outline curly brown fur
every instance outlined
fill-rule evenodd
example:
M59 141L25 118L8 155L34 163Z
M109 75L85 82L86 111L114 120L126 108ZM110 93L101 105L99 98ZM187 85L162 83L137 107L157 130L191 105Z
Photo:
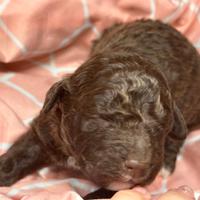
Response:
M198 53L185 37L171 27L158 21L146 20L138 20L138 21L125 24L118 24L104 31L101 37L95 41L88 60L84 63L80 67L71 77L67 77L53 85L47 94L44 106L39 115L33 122L30 130L16 142L0 160L0 186L9 185L28 174L46 165L59 165L81 171L85 177L102 187L115 190L131 187L135 185L145 185L151 183L159 171L163 166L173 173L177 154L188 132L187 128L191 128L200 123L200 58Z

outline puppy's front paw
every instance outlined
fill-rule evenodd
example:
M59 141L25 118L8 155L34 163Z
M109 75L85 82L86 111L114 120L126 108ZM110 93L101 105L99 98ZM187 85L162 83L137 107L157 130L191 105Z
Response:
M0 157L0 186L9 186L13 184L16 180L16 176L14 176L14 165L15 165L13 160L11 159L9 159L5 156L7 155L4 155Z

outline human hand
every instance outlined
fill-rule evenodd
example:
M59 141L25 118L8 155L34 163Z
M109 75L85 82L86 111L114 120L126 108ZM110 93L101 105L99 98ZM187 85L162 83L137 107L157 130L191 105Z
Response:
M167 192L161 195L152 197L148 191L143 188L138 187L133 189L134 190L123 190L116 193L111 199L112 200L174 200L172 199L181 200L194 200L194 195L193 191L189 188L185 186L184 186L177 189L170 190Z

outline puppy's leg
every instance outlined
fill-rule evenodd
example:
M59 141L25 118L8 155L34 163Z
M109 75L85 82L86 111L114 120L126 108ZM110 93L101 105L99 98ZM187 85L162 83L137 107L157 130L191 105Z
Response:
M5 154L0 157L0 186L8 186L14 183L18 180L31 173L47 164L49 162L48 158L45 153L40 144L40 142L36 136L31 129L27 132L27 133L21 136Z

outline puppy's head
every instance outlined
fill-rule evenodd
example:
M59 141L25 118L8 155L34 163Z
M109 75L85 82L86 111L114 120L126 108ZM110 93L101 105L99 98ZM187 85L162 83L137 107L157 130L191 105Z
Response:
M184 123L180 113L172 100L168 87L165 80L160 73L153 69L146 67L146 63L136 56L138 62L119 62L116 58L114 64L109 60L97 58L81 67L71 78L71 88L70 105L67 116L65 121L68 125L68 136L72 151L71 157L76 166L91 180L97 184L103 187L114 190L128 188L138 184L143 185L150 183L155 177L163 164L165 139L171 132L178 138L183 136L185 128Z

